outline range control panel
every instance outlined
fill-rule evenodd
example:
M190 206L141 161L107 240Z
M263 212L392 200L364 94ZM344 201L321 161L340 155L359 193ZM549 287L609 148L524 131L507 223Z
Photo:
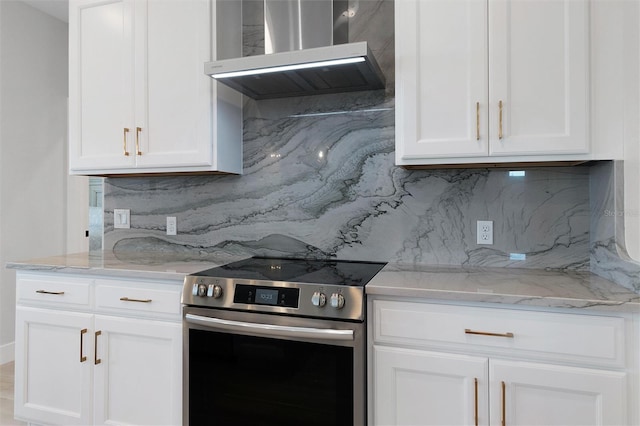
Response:
M320 318L358 320L362 320L364 316L364 287L356 287L302 283L283 283L252 280L241 280L205 277L187 276L183 290L182 303L186 305L224 309L268 312Z

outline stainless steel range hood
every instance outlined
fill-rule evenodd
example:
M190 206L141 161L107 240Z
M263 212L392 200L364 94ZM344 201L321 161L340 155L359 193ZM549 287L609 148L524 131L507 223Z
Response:
M348 10L346 0L264 0L265 55L250 56L221 60L205 63L205 74L254 99L265 99L378 89L385 88L384 77L366 42L344 43L348 36L348 18L355 12Z

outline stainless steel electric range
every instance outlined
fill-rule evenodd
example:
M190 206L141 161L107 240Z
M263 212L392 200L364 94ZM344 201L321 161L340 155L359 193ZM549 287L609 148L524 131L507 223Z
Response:
M366 355L365 284L383 268L385 263L335 260L317 260L255 257L186 276L183 290L184 340L184 424L284 426L288 425L329 426L364 425L366 421Z

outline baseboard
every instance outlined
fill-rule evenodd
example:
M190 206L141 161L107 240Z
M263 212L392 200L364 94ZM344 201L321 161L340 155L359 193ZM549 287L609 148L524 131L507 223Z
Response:
M13 342L0 346L0 364L4 364L15 360L15 354L14 350L15 346Z

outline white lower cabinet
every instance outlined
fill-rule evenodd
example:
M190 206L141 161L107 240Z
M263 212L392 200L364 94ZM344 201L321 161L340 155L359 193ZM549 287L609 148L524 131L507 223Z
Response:
M145 320L131 321L131 319L106 316L95 316L95 329L101 333L96 340L96 350L99 363L94 366L94 424L172 425L181 424L181 367L182 333L180 324Z
M84 313L66 312L48 309L20 307L16 308L16 341L14 415L20 419L45 424L87 425L92 423L91 414L91 382L92 371L90 361L92 351L89 332L93 322L92 315Z
M525 425L626 425L626 373L592 368L584 368L506 360L491 360L489 380L490 406L490 424L504 424Z
M16 331L15 417L29 422L46 425L126 424L131 425L177 425L181 423L182 397L182 329L180 317L180 286L115 280L70 277L57 274L46 275L18 272ZM85 306L74 302L85 299L77 293L86 293L89 297ZM173 307L166 303L167 293L174 295Z
M634 321L614 316L585 315L381 300L375 300L370 303L370 337L373 342L370 351L369 424L376 425L615 425L635 424L637 414L630 401L637 401L638 388L629 382L638 379L637 356L632 355L635 345L626 345L626 328ZM577 335L582 339L589 330L592 334L582 346L569 343ZM529 344L539 339L547 341L537 350ZM593 353L584 353L585 347L590 345L601 349Z
M402 348L374 346L374 359L375 425L473 425L477 409L478 420L486 424L488 419L488 392L476 392L476 386L485 385L488 374L488 362L486 358L452 354L446 354Z

